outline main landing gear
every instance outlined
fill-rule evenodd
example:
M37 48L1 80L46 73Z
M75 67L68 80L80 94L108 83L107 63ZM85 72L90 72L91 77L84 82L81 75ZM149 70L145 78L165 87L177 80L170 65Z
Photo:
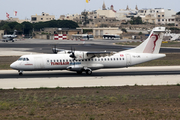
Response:
M90 68L84 67L86 68L81 69L83 70L77 71L76 70L77 74L82 74L82 72L86 72L87 75L91 75L92 74L92 70Z
M86 74L89 75L93 74L92 73L92 70L86 70Z
M85 71L87 75L91 75L92 74L92 70L83 70ZM76 70L77 74L82 74L83 71L77 71Z
M20 70L18 71L20 76L23 75L23 71Z

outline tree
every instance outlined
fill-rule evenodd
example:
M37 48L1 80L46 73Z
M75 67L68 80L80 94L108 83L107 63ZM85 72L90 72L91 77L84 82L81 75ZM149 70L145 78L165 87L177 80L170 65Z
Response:
M20 23L14 22L9 22L8 24L12 31L14 31L14 27Z
M131 17L130 25L131 24L143 24L142 19L142 18L138 16L139 17Z
M2 28L5 32L6 34L10 32L11 30L11 29L8 24L4 24L2 27Z
M124 28L120 29L125 33L127 33L127 30Z
M22 23L24 34L30 34L31 31L32 33L33 25L29 22L24 22Z
M2 27L7 23L9 23L5 21L1 21L0 24L0 28L2 31Z
M175 15L180 15L180 10L179 12Z
M83 17L82 16L83 20L82 22L84 23L82 24L86 26L87 23L88 25L90 20L88 18L88 13L85 9L81 14Z
M17 31L22 33L23 31L23 26L21 24L17 24L14 28L16 31L17 29Z

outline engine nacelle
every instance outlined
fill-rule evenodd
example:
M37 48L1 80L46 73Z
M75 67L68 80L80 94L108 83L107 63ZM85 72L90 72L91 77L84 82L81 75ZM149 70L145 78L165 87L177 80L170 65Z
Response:
M73 59L73 57L78 60L85 59L89 59L93 57L93 55L87 55L87 52L75 51L74 53L74 57L71 53L70 57L72 57Z

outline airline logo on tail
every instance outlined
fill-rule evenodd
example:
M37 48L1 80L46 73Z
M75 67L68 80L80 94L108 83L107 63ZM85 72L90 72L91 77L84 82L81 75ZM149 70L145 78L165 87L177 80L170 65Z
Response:
M161 35L157 34L153 33L150 37L148 42L143 52L144 53L153 53L155 49L156 45L156 43L158 40L160 36Z

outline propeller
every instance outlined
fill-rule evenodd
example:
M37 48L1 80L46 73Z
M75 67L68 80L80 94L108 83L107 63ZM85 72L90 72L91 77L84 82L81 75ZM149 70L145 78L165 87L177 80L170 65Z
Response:
M57 54L58 50L57 52L57 49L55 44L54 47L52 49L53 53Z
M71 50L72 51L68 52L72 54L68 57L74 58L72 59L75 60L76 59L75 52L75 47L73 52L72 48L71 46Z

